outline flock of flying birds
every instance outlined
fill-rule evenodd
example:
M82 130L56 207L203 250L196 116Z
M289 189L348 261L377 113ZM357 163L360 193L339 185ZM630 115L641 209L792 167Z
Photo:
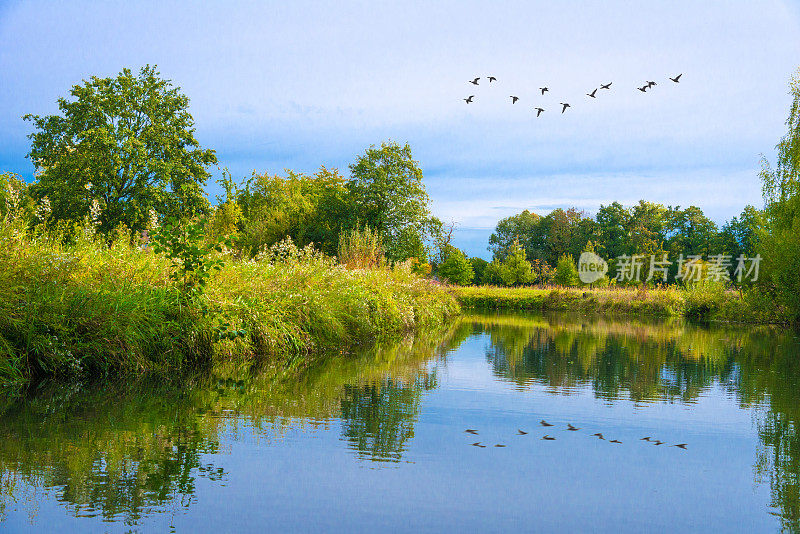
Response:
M665 444L664 442L646 435L646 437L640 438L640 441L645 441L657 446ZM565 430L570 431L579 431L581 428L573 426L574 425L568 423ZM670 445L681 449L686 450L688 443L681 443L679 444ZM542 419L539 424L544 427L553 427L554 425ZM553 441L557 438L546 434L540 439L548 441ZM596 437L600 440L606 440L601 432L598 432L591 435L592 437ZM478 430L474 429L466 429L465 432L474 435L478 435ZM471 443L472 446L482 448L487 447L480 442ZM616 439L610 439L609 443L621 444L622 442ZM529 432L518 429L518 435L527 435ZM506 447L506 444L495 444L494 447Z
M610 90L613 82L604 84L600 84L599 88L594 88L590 93L586 93L586 96L594 99L598 90ZM646 81L643 86L636 88L640 91L644 93L658 84L654 81ZM571 107L569 103L565 102L559 102L562 107L561 112L563 115L567 108ZM537 112L536 115L538 117L546 110L540 106L532 108ZM674 77L668 77L668 79L675 83L679 83L682 73ZM471 95L463 99L468 104L472 104L476 95ZM481 77L477 77L468 82L478 87ZM549 91L548 86L538 88L542 96ZM510 95L511 103L516 104L520 99L518 96ZM493 76L486 76L490 84L497 81L497 78Z

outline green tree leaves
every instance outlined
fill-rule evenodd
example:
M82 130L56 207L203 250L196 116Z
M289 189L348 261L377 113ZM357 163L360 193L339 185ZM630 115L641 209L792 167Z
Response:
M162 79L155 67L144 66L136 76L126 68L114 78L92 78L70 89L72 99L58 98L59 115L40 116L29 114L22 118L33 123L35 131L28 136L32 141L29 157L36 167L40 180L31 188L34 198L50 197L52 205L52 217L57 220L81 220L87 215L93 199L99 200L102 210L100 217L100 231L107 231L123 224L134 230L145 229L149 209L154 208L166 216L185 217L205 212L209 206L201 190L208 177L206 166L217 162L214 151L201 148L194 135L194 121L188 110L189 99L167 80Z
M422 181L423 175L418 163L413 159L410 146L390 142L382 143L380 147L372 146L350 166L351 178L347 185L354 212L358 214L359 221L379 231L386 249L387 259L398 261L413 257L422 257L426 255L425 240L433 235L441 224L431 215L429 207L430 201Z

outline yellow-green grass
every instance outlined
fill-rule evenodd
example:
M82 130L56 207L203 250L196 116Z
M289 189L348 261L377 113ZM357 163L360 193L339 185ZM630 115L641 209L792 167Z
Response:
M471 286L450 288L463 307L480 310L551 310L659 316L685 316L697 319L755 323L784 323L788 321L786 311L769 302L755 290L741 292L725 289L720 286L700 285L690 289L674 287L656 288L625 288L521 287Z
M413 274L407 266L349 270L321 256L298 261L270 262L224 257L225 267L214 276L200 302L187 304L169 278L170 262L150 251L120 243L109 248L88 238L70 246L0 230L0 384L24 383L41 376L85 375L108 376L128 372L154 372L168 374L203 366L226 359L261 359L286 356L302 357L322 349L340 350L355 344L398 338L409 332L441 327L460 309L452 293ZM220 339L219 332L242 330L247 333L233 340Z

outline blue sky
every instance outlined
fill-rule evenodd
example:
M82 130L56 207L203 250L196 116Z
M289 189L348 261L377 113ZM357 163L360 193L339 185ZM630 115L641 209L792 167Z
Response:
M642 198L672 205L698 205L718 223L734 216L747 204L762 205L757 173L761 154L772 157L789 109L788 80L800 65L800 5L796 2L626 2L309 2L0 2L0 169L32 177L33 168L26 158L30 125L19 118L25 113L55 113L56 99L89 75L112 76L123 68L154 64L189 96L200 143L217 150L221 165L243 178L252 172L313 171L322 165L344 169L368 146L389 139L410 143L423 169L435 215L458 224L457 243L471 254L487 257L486 240L498 219L528 209L544 214L556 207L576 206L591 212L615 199L630 205ZM590 99L584 94L610 80L613 88ZM466 80L492 75L499 80L474 87ZM634 89L648 79L659 84L645 95ZM573 106L563 115L558 112L562 100ZM551 91L543 98L536 88L546 84ZM680 85L666 78L683 72ZM547 109L537 120L533 105ZM476 94L469 107L460 99ZM521 97L513 107L507 96Z

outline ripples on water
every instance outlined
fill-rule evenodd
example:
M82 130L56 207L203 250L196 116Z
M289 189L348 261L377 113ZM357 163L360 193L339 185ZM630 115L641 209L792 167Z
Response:
M157 381L73 387L44 385L24 398L9 398L0 404L0 531L244 530L307 531L509 531L800 531L800 350L796 335L771 328L705 327L674 321L613 320L559 315L466 316L441 339L419 339L392 347L326 358L298 372L281 369L217 369L214 374L176 386Z

